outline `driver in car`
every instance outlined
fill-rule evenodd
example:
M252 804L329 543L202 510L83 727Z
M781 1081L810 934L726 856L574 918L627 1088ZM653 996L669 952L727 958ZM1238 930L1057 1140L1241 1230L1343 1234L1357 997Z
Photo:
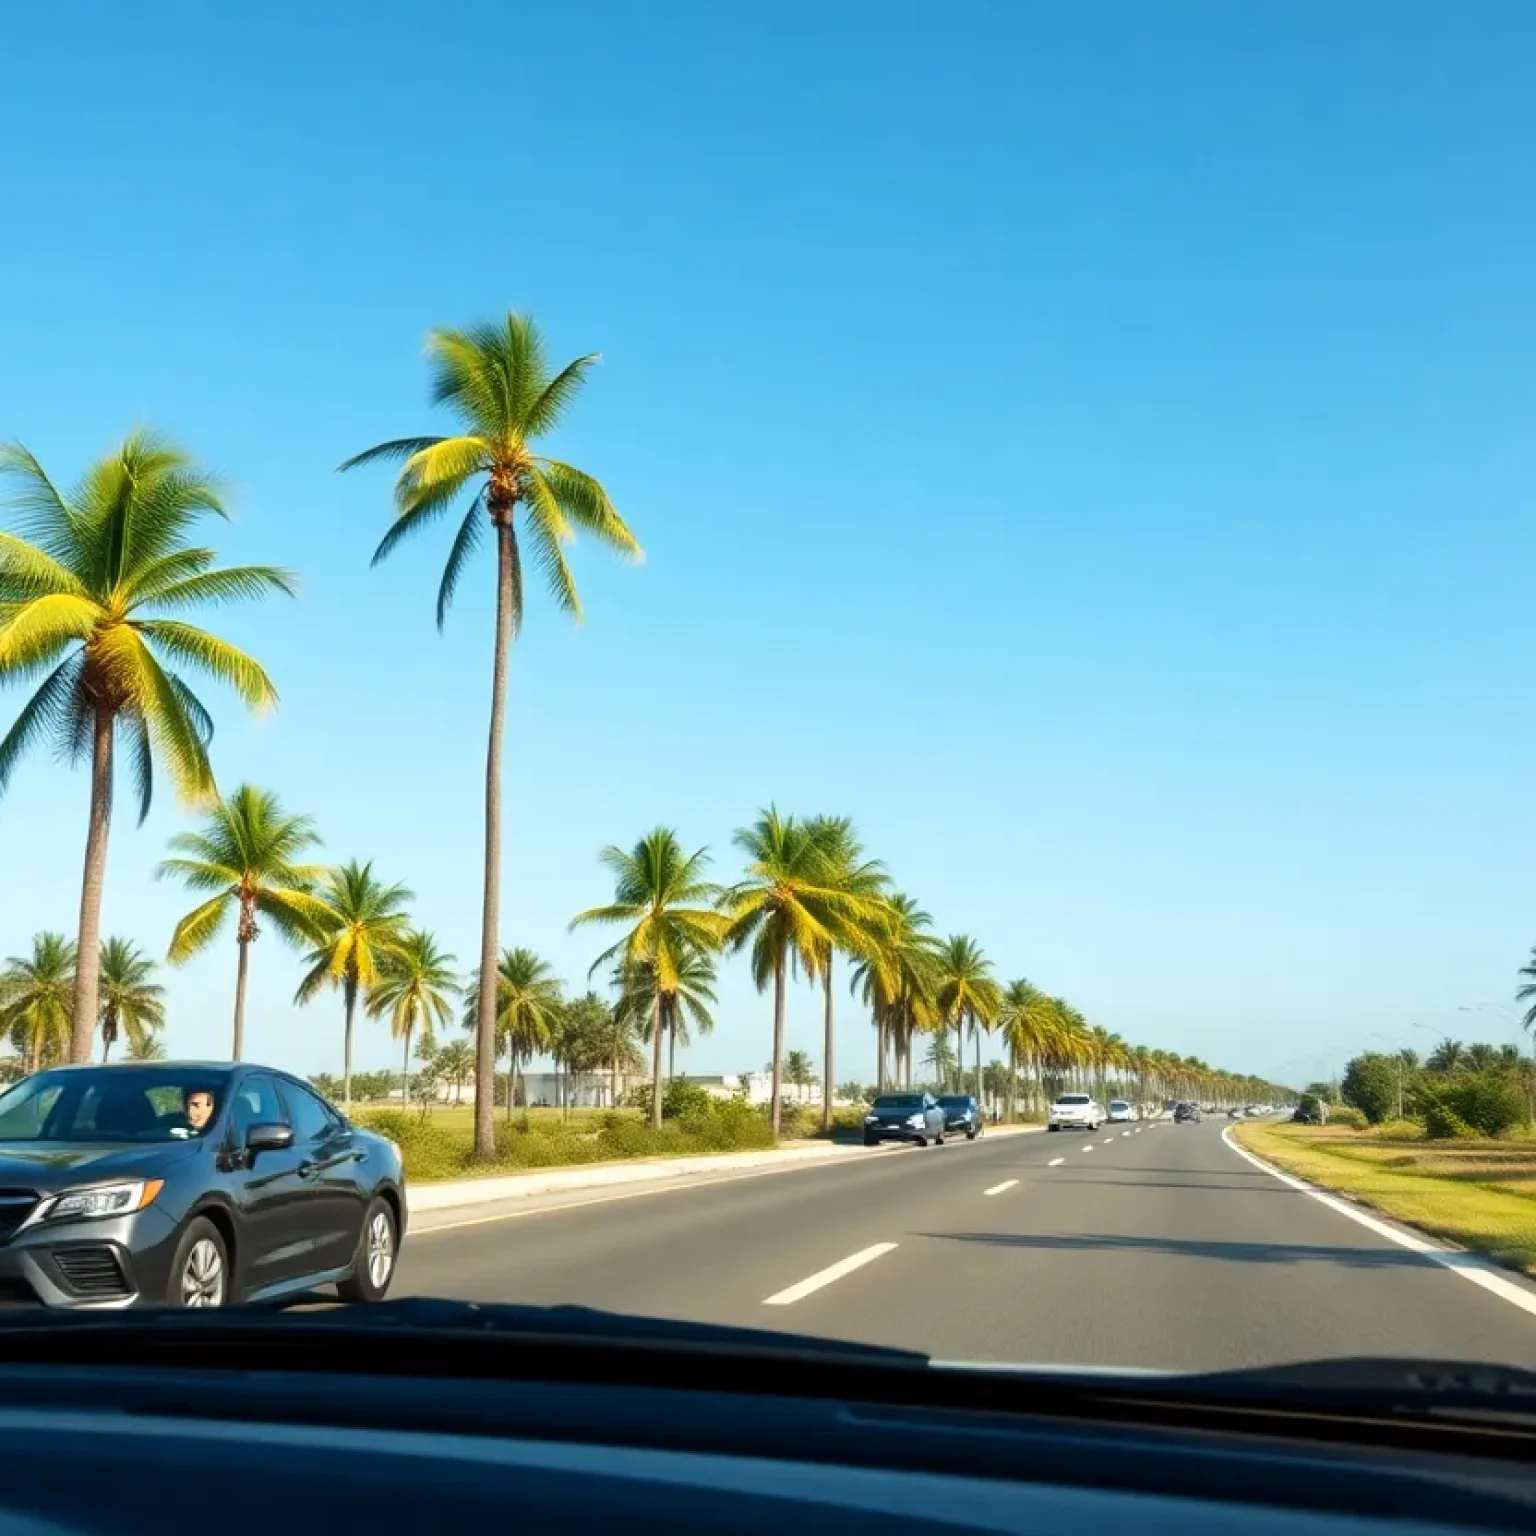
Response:
M211 1089L193 1086L185 1091L183 1109L185 1128L178 1128L184 1136L199 1136L204 1134L214 1116L215 1102Z

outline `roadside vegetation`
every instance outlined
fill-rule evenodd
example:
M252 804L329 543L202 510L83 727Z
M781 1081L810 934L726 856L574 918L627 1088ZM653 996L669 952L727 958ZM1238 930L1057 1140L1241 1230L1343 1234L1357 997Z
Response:
M1536 1140L1527 1131L1500 1137L1463 1136L1439 1139L1427 1137L1424 1125L1409 1121L1391 1121L1358 1129L1349 1125L1316 1126L1245 1121L1233 1129L1237 1140L1259 1157L1318 1186L1353 1197L1380 1212L1433 1235L1483 1253L1508 1266L1536 1275Z

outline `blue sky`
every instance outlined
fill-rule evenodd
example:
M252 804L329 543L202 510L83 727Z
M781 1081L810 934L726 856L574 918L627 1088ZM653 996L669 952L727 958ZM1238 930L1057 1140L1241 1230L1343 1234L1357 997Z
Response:
M596 850L664 821L735 873L729 835L761 806L846 813L945 930L974 933L1007 977L1025 974L1124 1036L1295 1079L1384 1033L1422 1046L1431 1028L1508 1039L1456 1005L1509 999L1533 938L1530 668L1536 226L1528 148L1536 139L1536 11L1526 4L1143 3L514 5L442 0L433 5L33 7L9 17L0 139L12 146L0 238L0 425L66 479L135 423L157 423L235 481L238 512L221 552L295 566L304 596L219 621L269 663L284 706L261 724L216 697L220 782L256 781L318 817L330 856L371 855L466 966L477 950L480 792L492 598L490 563L472 571L442 638L430 611L448 529L375 572L366 563L388 515L387 474L334 475L339 460L382 437L433 429L420 346L427 327L526 308L562 355L600 349L604 360L559 449L603 478L648 551L640 569L577 550L587 621L577 630L537 596L513 658L503 939L536 946L576 983L599 946L565 923L607 895ZM74 922L88 783L39 758L0 801L0 954ZM160 950L186 898L150 875L181 815L166 795L142 830L122 811L114 831L104 925ZM297 962L267 938L253 962L250 1050L307 1071L339 1063L340 1004L290 1007ZM233 941L170 978L176 1054L227 1050ZM687 1058L700 1072L761 1066L770 1016L738 963L725 976L718 1029ZM840 1076L870 1071L873 1054L848 1002ZM792 993L788 1043L818 1050L816 999ZM394 1059L382 1027L363 1034L362 1063Z

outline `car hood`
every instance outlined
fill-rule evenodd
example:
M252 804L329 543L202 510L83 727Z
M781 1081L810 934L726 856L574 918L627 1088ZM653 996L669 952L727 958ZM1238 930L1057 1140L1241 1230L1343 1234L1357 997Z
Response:
M76 1143L32 1141L0 1143L0 1186L21 1186L46 1191L72 1186L87 1181L158 1176L173 1165L197 1155L205 1143L184 1142L126 1145L120 1142Z

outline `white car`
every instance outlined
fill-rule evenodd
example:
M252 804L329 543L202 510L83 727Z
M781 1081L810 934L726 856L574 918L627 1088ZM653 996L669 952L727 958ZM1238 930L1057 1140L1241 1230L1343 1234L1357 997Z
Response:
M1095 1132L1106 1117L1106 1113L1101 1105L1089 1095L1084 1093L1065 1093L1058 1096L1048 1109L1048 1130L1055 1132L1066 1128L1083 1129Z
M1128 1123L1133 1121L1137 1118L1135 1110L1129 1102L1121 1099L1114 1099L1109 1102L1107 1118L1109 1123Z

